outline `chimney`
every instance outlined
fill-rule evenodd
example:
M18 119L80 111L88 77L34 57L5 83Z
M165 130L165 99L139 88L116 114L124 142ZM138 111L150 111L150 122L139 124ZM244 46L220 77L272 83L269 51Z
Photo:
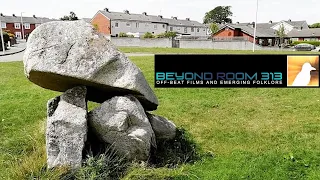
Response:
M190 18L186 18L187 21L190 21Z
M12 16L15 17L16 17L14 13Z
M291 22L291 19L287 20L290 22Z
M0 13L0 16L3 16L3 13Z
M124 12L125 14L129 14L129 11L128 10L124 10Z
M269 22L269 24L272 24L273 23L271 19Z
M108 8L104 8L104 11L109 12L109 9Z
M236 24L239 24L239 22L236 22Z
M36 18L35 14L34 16L33 14L33 18Z
M255 22L252 22L252 27L255 28Z
M158 17L162 19L164 17L162 15L158 15Z
M177 17L172 17L172 19L177 20Z
M146 16L147 16L147 12L143 12L142 14Z

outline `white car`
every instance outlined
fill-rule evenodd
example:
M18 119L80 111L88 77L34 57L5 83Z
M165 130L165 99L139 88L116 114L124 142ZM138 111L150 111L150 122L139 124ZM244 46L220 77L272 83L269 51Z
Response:
M311 51L313 52L320 52L320 46L316 47L316 48Z

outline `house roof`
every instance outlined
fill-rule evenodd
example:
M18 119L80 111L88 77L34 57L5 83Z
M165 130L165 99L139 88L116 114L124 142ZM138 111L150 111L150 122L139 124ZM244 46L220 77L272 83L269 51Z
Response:
M289 37L298 38L302 37L300 38L309 37L320 37L320 28L310 28L310 29L294 30L290 31L287 35Z
M91 18L83 18L81 19L88 23L92 22L91 21Z
M122 20L139 21L148 22L161 23L178 26L188 26L205 27L205 25L200 23L196 21L190 20L173 19L166 18L162 18L158 16L153 15L135 14L129 13L115 12L111 12L103 10L98 11L107 17L112 20Z
M22 19L24 23L36 24L40 24L45 23L51 21L55 21L55 19L51 19L43 17L26 17L22 16ZM4 16L0 16L1 21L7 23L21 23L21 16L10 16L2 15Z
M282 22L284 22L288 24L293 26L295 30L296 29L304 29L308 30L309 29L308 25L306 21L289 21L291 20L287 21L274 22L266 23L257 23L257 27L256 36L258 37L262 37L267 38L276 37L276 30L272 29L274 26ZM226 24L220 28L218 32L227 27L234 29L237 28L241 29L242 31L252 36L254 36L254 29L252 25L252 23L239 23L235 24Z

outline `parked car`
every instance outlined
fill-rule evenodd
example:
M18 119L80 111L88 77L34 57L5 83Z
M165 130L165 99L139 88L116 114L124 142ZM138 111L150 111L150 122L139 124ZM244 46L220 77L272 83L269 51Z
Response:
M320 46L317 47L311 51L315 52L320 52Z
M302 43L300 44L299 44L295 46L294 47L295 50L298 51L310 51L315 49L317 48L313 45L306 43Z

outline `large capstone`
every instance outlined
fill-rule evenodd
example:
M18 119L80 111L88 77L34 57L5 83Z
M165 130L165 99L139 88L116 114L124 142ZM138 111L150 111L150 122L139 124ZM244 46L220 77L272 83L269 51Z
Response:
M126 96L122 97L114 97L111 99L106 101L99 107L91 111L88 116L88 122L91 130L107 144L111 144L119 154L125 157L130 160L146 160L149 158L151 146L156 146L155 137L154 133L147 117L143 108L138 100L133 96Z
M77 168L81 166L82 156L82 152L84 148L87 135L87 115L86 92L86 87L75 87L75 88L68 90L62 95L52 99L48 101L47 108L47 112L48 116L47 118L46 141L47 160L48 168L56 167L61 166L70 166L73 168Z
M63 92L76 86L87 86L87 98L92 101L100 103L114 96L121 96L131 94L138 98L146 110L156 110L158 103L157 98L147 82L143 74L139 68L126 57L126 55L118 50L107 37L97 32L92 25L82 20L69 22L63 21L57 21L45 23L34 30L29 36L23 60L25 73L29 80L42 87L56 91Z
M164 117L148 113L146 113L149 120L154 131L156 138L156 139L163 140L171 140L175 138L177 129L175 124L171 121Z

